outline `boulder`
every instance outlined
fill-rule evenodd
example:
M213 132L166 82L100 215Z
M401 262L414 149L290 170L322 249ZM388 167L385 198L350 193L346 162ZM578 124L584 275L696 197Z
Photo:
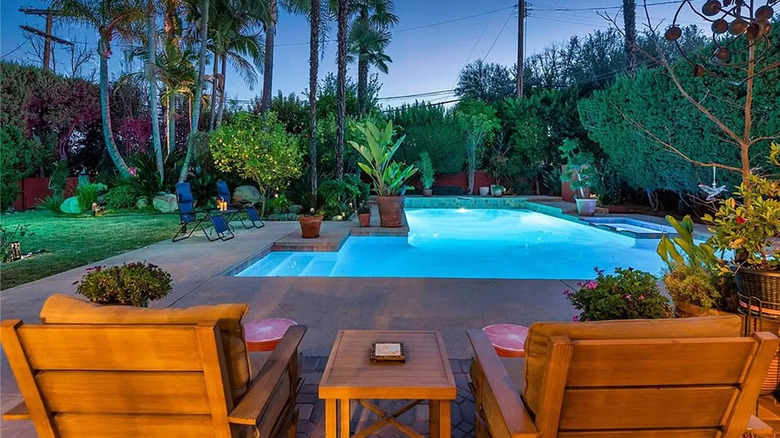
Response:
M155 209L161 212L166 213L175 212L178 208L176 195L172 194L166 194L164 195L158 195L154 197L152 203Z
M233 202L238 203L248 203L255 204L260 202L261 196L259 191L256 187L249 185L244 185L236 188L233 194Z
M62 204L61 203L60 209L63 213L70 214L79 214L83 211L80 209L78 200L76 196L66 198Z

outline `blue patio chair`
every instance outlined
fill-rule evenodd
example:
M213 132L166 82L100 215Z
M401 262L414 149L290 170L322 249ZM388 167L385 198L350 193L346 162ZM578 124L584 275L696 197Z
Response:
M181 226L172 240L175 242L189 238L196 230L201 230L209 241L223 240L224 241L229 240L235 237L225 217L218 211L210 212L206 210L196 210L194 207L194 198L192 194L190 184L186 182L176 184L176 193ZM217 238L212 238L211 233L205 229L204 224L208 224L209 221L212 226L212 232L216 233Z
M256 228L261 228L265 225L255 207L250 203L233 203L231 197L229 188L226 182L222 180L217 180L217 190L218 198L222 198L228 205L227 217L229 222L237 218L245 229ZM245 219L242 217L242 213L246 215L246 219L249 224L245 223Z

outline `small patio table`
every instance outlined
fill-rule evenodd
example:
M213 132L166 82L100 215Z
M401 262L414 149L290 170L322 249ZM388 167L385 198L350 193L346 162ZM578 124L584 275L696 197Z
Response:
M295 321L285 318L268 318L270 319L256 320L244 325L244 330L248 351L273 351L276 346L280 341L287 330L290 326L297 325Z
M421 434L396 419L423 401L428 399L430 437L450 438L451 431L450 418L450 402L456 399L457 391L453 376L440 334L436 332L412 331L364 331L348 330L338 332L319 386L319 397L325 401L326 438L337 438L337 418L340 422L339 438L350 438L350 400L357 400L359 404L378 416L379 420L357 432L355 438L367 437L387 424L392 424L406 435L415 438L422 438ZM375 362L370 359L371 344L379 342L403 342L406 362ZM409 404L393 412L386 412L375 405L371 400L412 400Z
M528 327L512 324L495 324L484 327L483 330L491 342L499 357L525 357L524 346L528 332Z

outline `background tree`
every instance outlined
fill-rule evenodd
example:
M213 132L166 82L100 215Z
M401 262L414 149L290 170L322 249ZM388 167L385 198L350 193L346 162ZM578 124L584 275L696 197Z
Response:
M633 47L636 45L636 4L635 0L623 0L623 7L622 7L624 22L624 30L625 40L624 48L626 59L626 72L629 74L633 74L636 69L636 55Z
M479 59L466 65L460 73L455 91L456 95L461 98L474 99L478 99L488 103L493 103L514 95L516 86L515 81L512 74L508 68L502 65L494 63L485 63L483 60Z
M131 177L127 166L116 145L112 128L109 86L108 60L112 54L111 43L114 37L122 38L128 41L132 36L133 24L144 18L145 14L143 6L136 0L52 0L51 8L62 10L63 16L73 21L85 24L94 28L98 33L98 46L101 114L103 125L103 133L108 153L121 175L125 177Z
M311 0L309 10L310 38L309 65L309 88L308 92L309 104L309 136L308 140L309 156L309 172L310 186L312 199L316 200L318 193L318 175L317 162L318 158L317 149L317 93L320 43L319 42L319 36L321 29L321 12L322 6L320 0Z
M352 0L353 8L357 10L357 15L350 26L349 37L349 54L348 62L358 62L358 110L359 116L365 115L368 104L368 84L370 67L374 66L383 73L388 74L388 64L393 61L385 52L391 38L390 27L398 23L398 17L394 12L394 5L393 0Z
M156 23L156 9L155 0L147 0L146 5L146 30L147 56L145 68L148 82L149 82L149 110L151 119L152 135L152 139L158 172L161 182L164 177L164 161L159 124L157 76L156 68L157 64L156 59L157 51L156 44L157 40Z
M337 23L338 28L337 43L337 109L336 131L337 137L335 146L336 178L342 181L344 172L344 162L343 158L346 120L346 88L347 74L348 25L350 6L350 0L337 0L338 4Z
M484 155L484 142L489 139L499 127L499 122L497 118L495 109L480 100L472 99L466 99L459 103L455 113L455 117L461 127L464 134L466 147L466 157L468 184L468 193L474 193L474 174L481 163Z

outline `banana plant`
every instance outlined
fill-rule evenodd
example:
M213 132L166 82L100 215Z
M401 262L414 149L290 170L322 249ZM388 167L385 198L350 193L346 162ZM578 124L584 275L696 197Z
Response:
M677 232L678 236L671 239L664 234L661 239L657 248L657 252L661 258L667 265L670 271L679 266L701 267L701 268L717 270L719 265L719 261L712 246L705 243L701 243L697 244L694 240L694 229L693 222L690 216L686 215L682 221L677 221L673 216L666 216L666 220Z
M417 168L413 165L406 166L391 159L406 137L404 136L393 142L393 123L389 120L384 129L380 129L371 121L356 127L365 136L367 145L361 145L353 141L349 142L352 147L360 153L365 162L359 162L358 166L371 177L378 196L397 196L401 191L405 182L417 172Z

